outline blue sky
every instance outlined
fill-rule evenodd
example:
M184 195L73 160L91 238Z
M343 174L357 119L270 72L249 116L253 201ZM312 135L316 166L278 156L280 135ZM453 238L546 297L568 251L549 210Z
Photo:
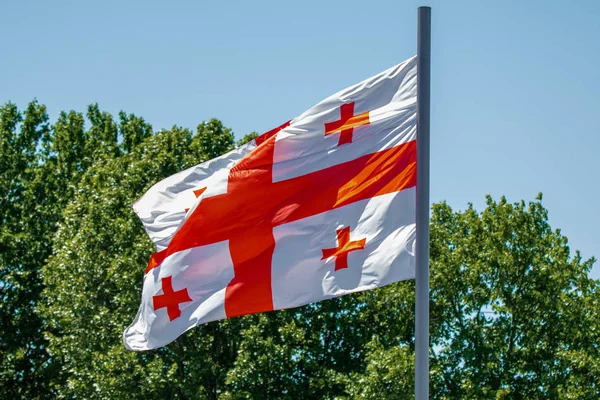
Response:
M265 131L297 115L330 94L392 66L416 53L416 10L419 5L432 5L432 102L431 201L447 200L452 207L463 210L469 201L482 210L486 194L507 196L510 201L533 200L538 192L543 192L551 223L568 237L572 249L580 249L585 257L600 256L599 165L596 156L600 148L600 2L594 0L573 2L559 1L363 1L244 1L213 2L187 1L110 1L1 2L0 7L0 35L2 42L0 64L0 104L12 100L22 108L34 98L47 105L52 119L63 109L83 110L93 101L114 115L121 109L144 117L157 129L178 125L191 128L213 116L222 120L240 137L251 131ZM599 265L592 274L600 278Z

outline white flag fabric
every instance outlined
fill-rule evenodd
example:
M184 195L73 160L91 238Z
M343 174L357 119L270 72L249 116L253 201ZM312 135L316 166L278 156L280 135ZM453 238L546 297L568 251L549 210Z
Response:
M414 57L402 63L325 99L296 118L239 149L168 178L151 188L134 206L159 251L151 259L144 278L141 306L134 321L124 332L125 347L132 350L146 350L164 346L192 327L211 321L248 314L294 307L350 293L377 288L397 281L414 278L416 158L416 61Z
M133 207L143 224L146 231L155 244L157 250L165 250L172 237L184 220L187 213L199 200L201 196L212 196L226 192L227 178L229 170L233 166L256 147L256 142L252 141L221 156L185 170L167 178L150 188L146 194L134 203Z

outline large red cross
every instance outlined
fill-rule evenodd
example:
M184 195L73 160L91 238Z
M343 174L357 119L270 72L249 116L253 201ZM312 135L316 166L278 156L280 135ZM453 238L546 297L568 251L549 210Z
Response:
M161 309L166 307L170 321L172 321L180 316L181 312L179 308L179 304L192 301L186 288L176 291L174 291L172 284L172 276L162 277L162 286L163 294L161 295L153 296L153 306L155 310Z
M219 242L228 241L230 254L234 269L234 277L225 289L225 314L230 317L273 310L271 279L272 258L275 245L273 228L277 226L383 194L396 192L416 185L416 142L412 141L315 172L278 182L272 181L273 159L276 133L287 126L289 122L257 138L256 148L229 171L227 193L203 199L173 237L167 249L154 254L149 264L147 271L159 265L169 255L187 249Z
M354 129L356 127L370 124L369 116L369 112L365 112L355 116L354 113L354 108L355 102L340 105L340 119L336 121L325 123L325 136L332 134L339 131L341 132L338 142L338 146L352 142Z
M322 261L331 257L336 257L334 272L348 267L348 253L353 251L365 249L366 237L357 241L350 241L350 227L348 226L336 231L337 235L338 247L325 249L321 250L323 254Z

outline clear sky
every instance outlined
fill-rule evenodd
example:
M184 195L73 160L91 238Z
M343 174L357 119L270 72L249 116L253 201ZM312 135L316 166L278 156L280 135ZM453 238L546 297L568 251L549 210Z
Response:
M191 128L214 116L233 128L238 138L252 131L263 132L297 115L325 97L416 54L416 15L418 5L432 5L432 104L431 201L447 200L452 207L463 210L469 201L482 210L486 193L496 198L505 194L510 201L531 200L542 191L553 228L561 228L573 249L580 249L585 257L600 256L599 163L596 157L600 148L600 1L398 1L162 1L1 1L0 7L0 104L11 100L22 108L34 98L47 105L53 120L62 109L84 111L89 103L98 102L101 108L115 114L121 109L144 117L157 129L178 125ZM600 278L600 268L597 264L592 275Z

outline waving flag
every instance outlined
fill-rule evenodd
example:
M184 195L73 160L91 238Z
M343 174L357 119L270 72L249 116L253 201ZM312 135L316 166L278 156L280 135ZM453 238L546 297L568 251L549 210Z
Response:
M170 177L152 187L133 207L157 248L147 267L143 285L141 306L134 321L124 332L124 345L130 350L146 350L164 346L192 327L211 321L248 314L294 307L350 293L377 288L397 281L414 278L417 75L415 57L331 96L292 120L227 154Z

